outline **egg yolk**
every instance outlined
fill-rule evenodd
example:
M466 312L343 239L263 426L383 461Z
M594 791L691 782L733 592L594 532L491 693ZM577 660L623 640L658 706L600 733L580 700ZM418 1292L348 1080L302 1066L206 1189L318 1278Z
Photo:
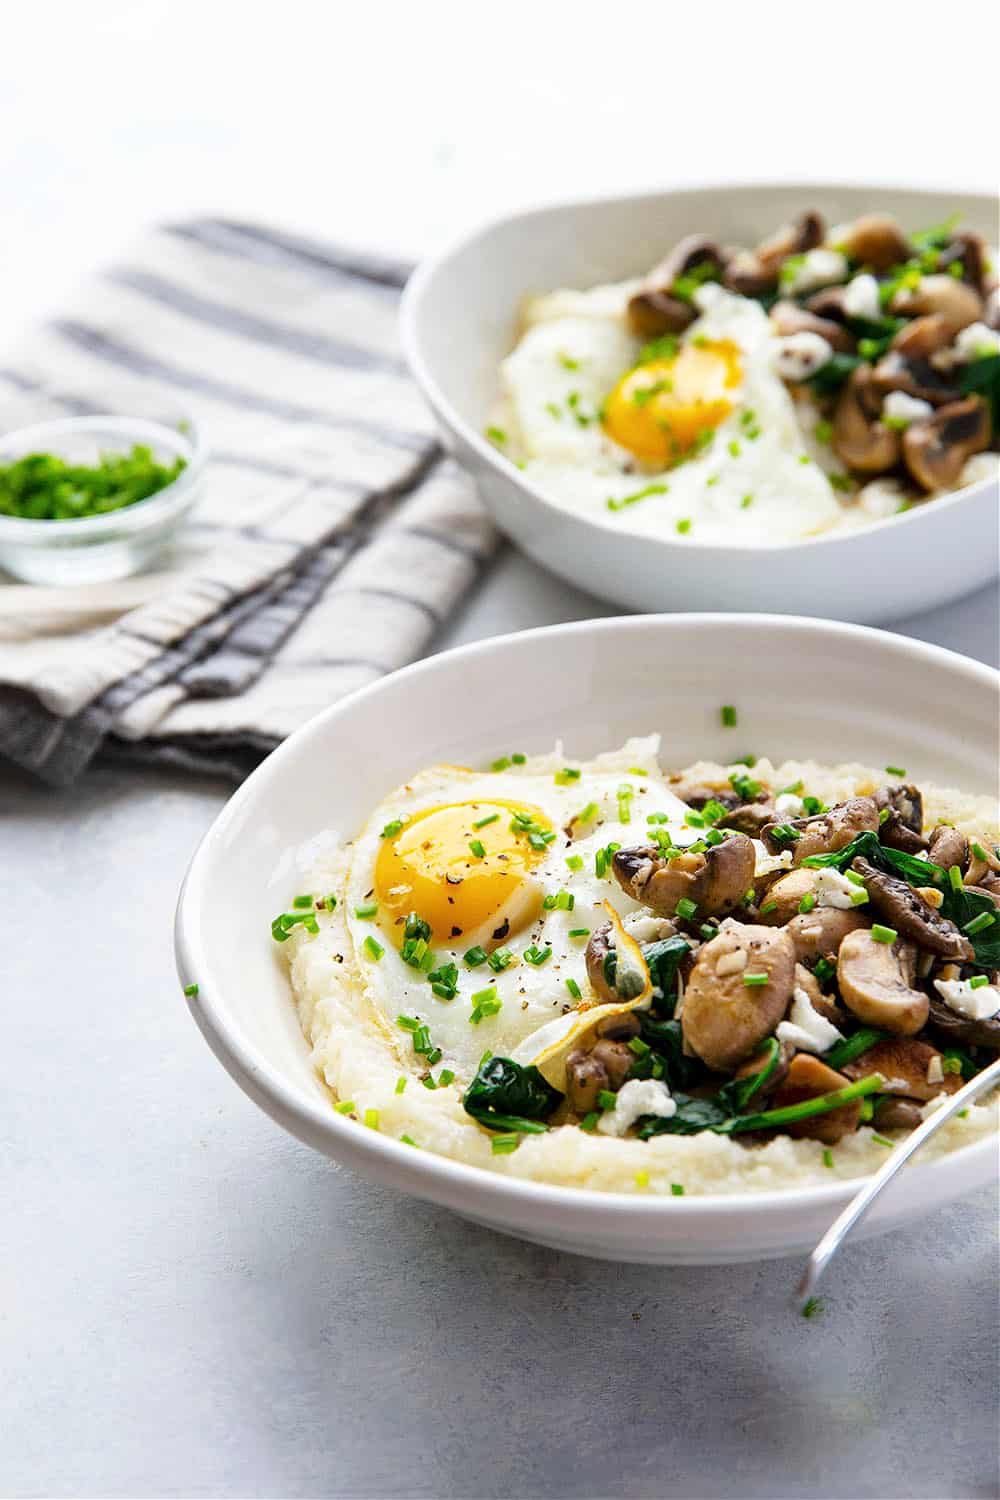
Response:
M739 386L742 376L738 346L728 340L684 344L676 353L640 364L626 374L607 398L604 413L604 428L611 438L644 462L666 466L680 461L700 446L733 410L726 393Z
M383 842L375 866L374 893L380 909L380 921L398 947L402 945L406 916L413 911L431 926L431 942L442 943L460 939L489 948L534 920L542 906L543 890L530 873L545 857L551 825L537 807L500 801L457 804L432 808L415 816L399 833Z

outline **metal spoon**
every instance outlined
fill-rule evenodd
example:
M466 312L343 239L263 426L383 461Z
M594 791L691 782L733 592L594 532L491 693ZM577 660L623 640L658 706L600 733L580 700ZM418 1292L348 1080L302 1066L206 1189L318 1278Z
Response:
M915 1130L896 1146L878 1171L867 1182L829 1228L812 1253L794 1295L796 1308L801 1312L815 1295L821 1279L828 1265L853 1228L866 1214L877 1196L915 1152L942 1126L958 1112L1000 1082L1000 1057L979 1073L925 1119Z

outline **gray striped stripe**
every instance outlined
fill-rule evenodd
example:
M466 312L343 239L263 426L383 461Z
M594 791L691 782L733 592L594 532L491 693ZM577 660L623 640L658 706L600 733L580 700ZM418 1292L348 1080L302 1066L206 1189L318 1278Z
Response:
M321 245L306 238L273 228L231 220L209 220L205 222L253 242L276 248L299 262L399 289L405 285L413 268L411 264L387 257L375 256L333 245Z
M318 362L343 368L372 371L405 377L406 369L403 361L317 332L305 331L199 295L160 276L126 266L109 270L107 279L169 308L174 312L227 333Z
M410 525L392 528L402 533L434 542L446 549L457 553L479 564L485 562L489 554L455 537L445 535L420 526Z
M301 271L305 268L320 272L323 281L340 281L355 285L362 279L371 290L395 302L405 278L368 277L333 258L311 253L305 255L261 234L251 234L234 225L219 221L201 221L163 226L164 231L173 237L194 244L200 249L246 260L261 265Z
M380 424L357 419L337 418L322 410L260 394L214 376L160 359L92 326L70 319L57 319L50 325L57 334L92 355L144 378L155 379L182 390L198 393L243 410L255 410L287 422L309 422L335 430L361 433L394 448L418 452L433 444L433 439L414 432L390 429Z

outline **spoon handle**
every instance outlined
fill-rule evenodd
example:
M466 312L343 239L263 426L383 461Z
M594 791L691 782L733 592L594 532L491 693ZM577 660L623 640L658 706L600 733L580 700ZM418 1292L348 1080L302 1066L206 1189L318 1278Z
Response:
M856 1224L864 1217L874 1200L915 1152L944 1124L957 1113L1000 1081L1000 1057L973 1078L933 1112L909 1135L894 1148L881 1167L866 1183L832 1224L811 1254L795 1293L795 1303L800 1312L815 1295L821 1278L831 1260Z

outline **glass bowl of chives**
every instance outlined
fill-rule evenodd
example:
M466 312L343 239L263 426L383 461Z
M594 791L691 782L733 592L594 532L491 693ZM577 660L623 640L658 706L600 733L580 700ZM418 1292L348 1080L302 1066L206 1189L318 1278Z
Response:
M19 580L46 585L92 584L123 577L144 568L165 545L199 496L205 455L196 423L107 413L36 422L0 436L0 568Z

